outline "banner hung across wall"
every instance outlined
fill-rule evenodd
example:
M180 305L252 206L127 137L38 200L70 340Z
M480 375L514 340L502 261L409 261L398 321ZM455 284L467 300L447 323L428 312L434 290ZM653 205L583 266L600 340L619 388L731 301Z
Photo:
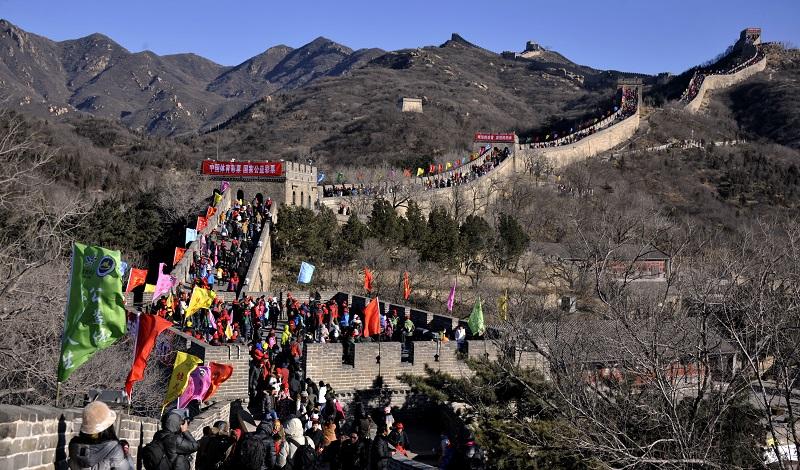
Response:
M257 161L245 161L227 162L208 160L202 161L201 173L205 175L216 176L239 177L278 177L283 176L283 162Z

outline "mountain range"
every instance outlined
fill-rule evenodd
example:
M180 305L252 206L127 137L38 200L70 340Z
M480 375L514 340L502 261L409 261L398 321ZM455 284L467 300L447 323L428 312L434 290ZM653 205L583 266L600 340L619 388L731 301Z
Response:
M85 114L118 121L131 129L162 135L172 135L201 130L225 120L255 100L277 92L299 88L322 77L343 75L385 52L378 49L353 50L321 37L297 49L282 45L276 46L234 67L227 67L191 53L160 56L149 51L133 53L102 34L93 34L82 38L57 42L25 31L5 20L0 20L0 99L29 114L52 117Z

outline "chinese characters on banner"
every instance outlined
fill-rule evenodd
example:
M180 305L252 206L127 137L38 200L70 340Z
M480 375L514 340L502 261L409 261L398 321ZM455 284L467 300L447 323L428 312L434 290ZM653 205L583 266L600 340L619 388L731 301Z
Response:
M256 161L226 162L220 162L209 160L202 161L201 173L205 175L219 176L244 177L278 177L283 175L282 162Z
M508 143L514 143L515 133L501 133L497 134L493 133L476 133L474 137L474 142L485 142Z

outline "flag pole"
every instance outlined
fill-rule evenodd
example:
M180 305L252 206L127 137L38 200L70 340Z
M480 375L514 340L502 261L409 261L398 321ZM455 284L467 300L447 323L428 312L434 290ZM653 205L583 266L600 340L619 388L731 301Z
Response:
M61 390L61 382L57 382L57 391L55 401L55 407L58 407L59 405L59 401Z

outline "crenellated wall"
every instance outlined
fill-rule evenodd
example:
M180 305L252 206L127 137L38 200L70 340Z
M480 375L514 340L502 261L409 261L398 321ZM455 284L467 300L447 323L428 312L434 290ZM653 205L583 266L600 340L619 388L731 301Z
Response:
M733 74L713 75L709 75L704 78L699 90L697 94L690 102L686 104L685 109L692 113L696 113L702 106L707 92L732 86L745 80L755 74L765 70L767 59L765 55L761 60Z

